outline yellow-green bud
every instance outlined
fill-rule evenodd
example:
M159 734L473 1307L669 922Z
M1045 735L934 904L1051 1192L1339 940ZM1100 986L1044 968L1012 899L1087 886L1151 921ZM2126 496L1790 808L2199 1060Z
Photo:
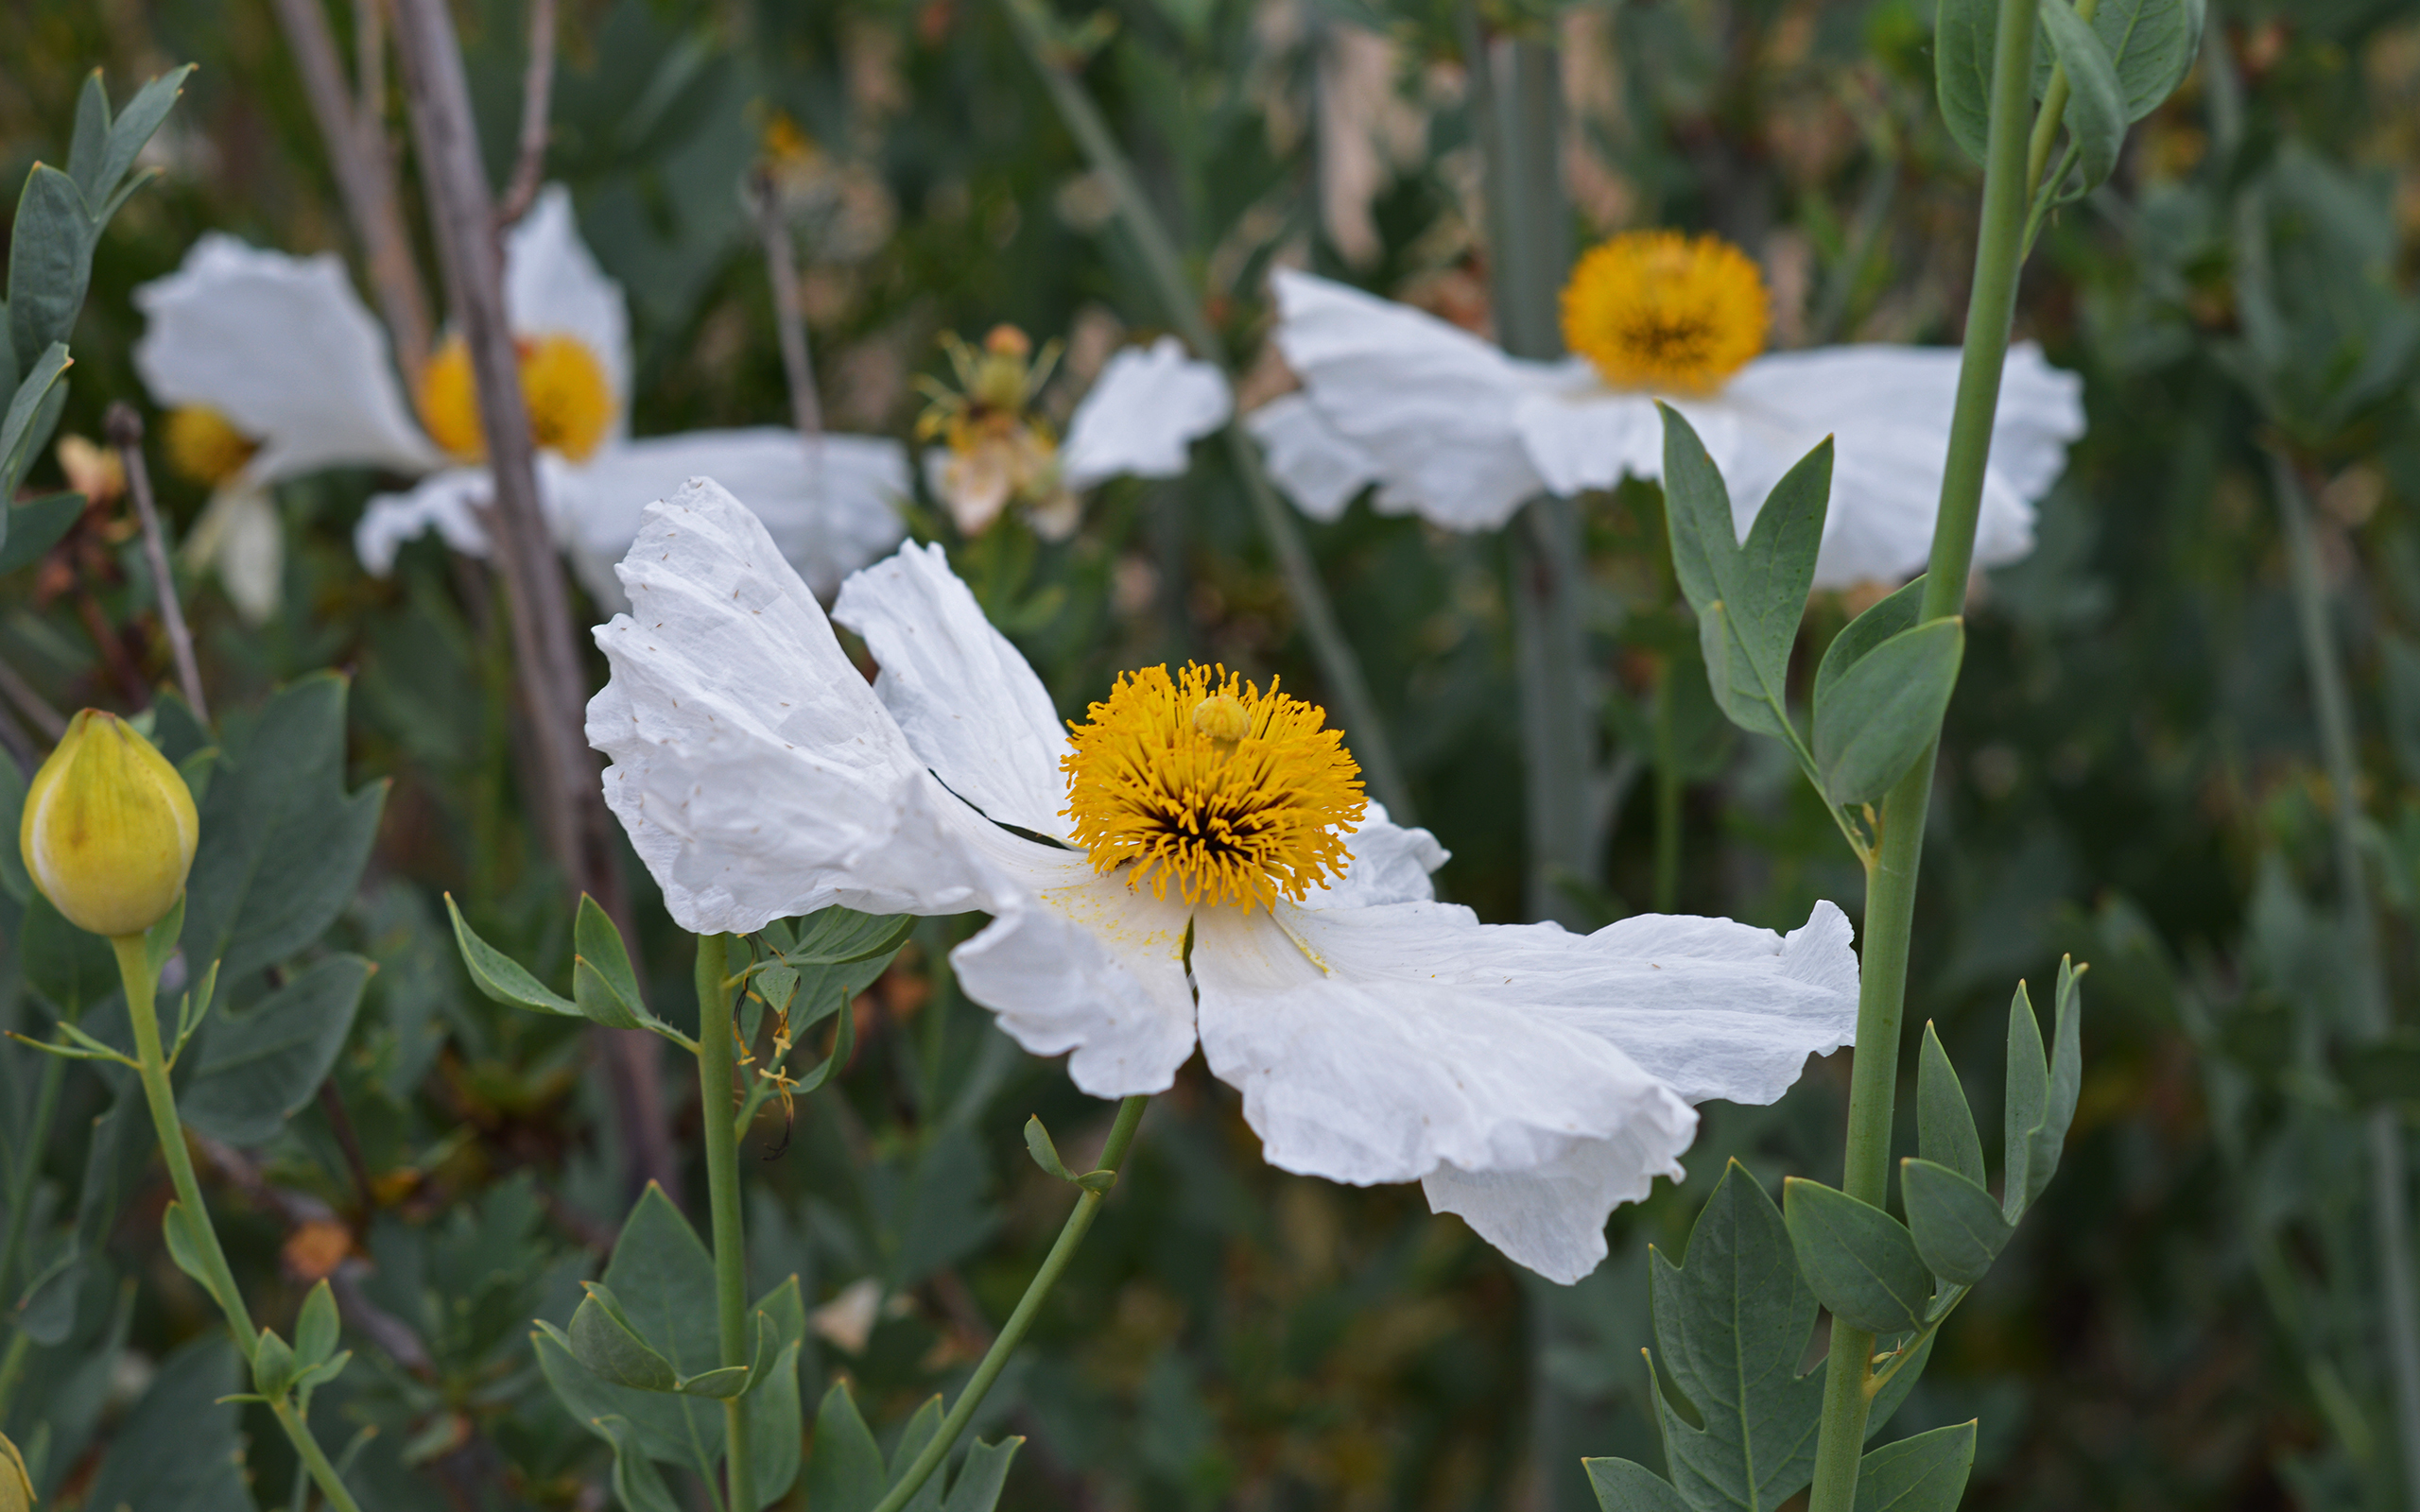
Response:
M0 1435L0 1512L29 1512L36 1500L24 1461L15 1445L4 1435Z
M140 934L167 915L182 895L196 851L199 821L189 789L179 772L141 734L109 713L88 709L76 715L59 745L33 778L26 796L20 831L21 854L35 884L64 918L86 931L112 937Z

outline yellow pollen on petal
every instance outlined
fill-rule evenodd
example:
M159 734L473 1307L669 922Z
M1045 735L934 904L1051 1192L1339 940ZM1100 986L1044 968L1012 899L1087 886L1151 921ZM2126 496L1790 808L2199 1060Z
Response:
M1173 885L1185 904L1269 905L1282 895L1300 902L1312 886L1343 874L1348 859L1346 837L1366 811L1359 769L1320 707L1282 695L1274 679L1266 693L1221 668L1189 663L1173 679L1165 665L1122 674L1107 699L1091 704L1085 723L1070 725L1073 752L1063 759L1075 837L1101 874L1131 864L1129 885L1164 900Z
M1736 247L1709 234L1692 238L1668 230L1621 233L1581 257L1561 297L1564 345L1589 360L1609 386L1691 394L1711 392L1762 352L1770 321L1769 298L1756 265Z
M576 463L587 460L602 445L616 416L616 403L601 358L577 337L562 332L516 341L521 385L535 444ZM443 341L424 367L417 398L422 421L435 443L458 459L478 460L486 454L476 387L466 344L458 334Z
M213 489L233 477L254 456L257 447L220 412L207 405L183 405L170 411L164 421L164 446L169 464L182 476Z

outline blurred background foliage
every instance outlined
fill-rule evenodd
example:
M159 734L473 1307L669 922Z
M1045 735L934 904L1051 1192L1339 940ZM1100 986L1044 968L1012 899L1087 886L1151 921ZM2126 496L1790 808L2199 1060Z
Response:
M2404 0L2215 0L2201 67L2130 142L2118 179L2047 228L2021 294L2019 329L2084 378L2091 427L2041 513L2037 550L1979 586L1945 747L1910 991L1962 1064L1991 1065L2009 981L2091 959L2084 1088L2063 1175L1945 1342L1894 1433L1982 1416L1974 1507L2390 1507L2401 1504L2360 1174L2362 1110L2420 1096L2420 1044L2348 1057L2326 807L2264 443L2288 447L2313 490L2330 602L2349 649L2395 1001L2420 981L2420 446L2410 287L2420 249L2420 7ZM546 1393L527 1340L532 1316L565 1317L628 1206L620 1140L573 1025L502 1010L470 991L442 924L442 890L522 959L567 961L568 913L515 792L510 654L474 569L424 540L381 581L354 561L350 527L377 479L331 473L278 490L288 546L284 609L250 627L207 581L191 589L211 701L237 722L316 668L345 672L343 790L391 782L361 885L313 952L358 952L379 965L325 1089L264 1143L210 1164L223 1230L262 1317L284 1328L312 1280L342 1280L360 1362L321 1401L331 1439L370 1425L358 1482L379 1509L602 1506L602 1449ZM1687 1185L1616 1215L1612 1260L1568 1292L1519 1273L1407 1188L1348 1191L1263 1167L1231 1092L1193 1066L1147 1118L1134 1162L980 1429L1027 1435L1004 1505L1037 1508L1584 1508L1582 1452L1657 1459L1644 1397L1646 1246L1675 1247L1725 1160L1830 1177L1846 1083L1838 1057L1773 1109L1710 1108ZM1145 271L997 10L980 0L838 0L821 5L565 0L548 172L572 186L585 239L632 299L639 434L787 416L765 267L741 186L770 146L790 184L824 412L834 429L907 435L943 334L1011 322L1067 344L1065 403L1116 345L1162 323ZM1750 249L1773 287L1776 344L1958 340L1977 185L1932 103L1929 13L1910 0L1613 0L1491 17L1561 40L1569 114L1564 172L1586 236L1651 223L1716 230ZM1475 162L1452 9L1366 0L1115 0L1061 17L1092 49L1083 68L1243 361L1244 407L1289 385L1265 336L1270 263L1302 262L1484 330L1490 320ZM1111 1112L1011 1045L953 988L944 956L972 920L932 920L861 999L850 1074L752 1138L753 1290L798 1272L816 1309L809 1382L845 1372L886 1435L976 1358L1050 1241L1065 1200L1022 1156L1017 1127L1038 1111L1076 1160ZM100 243L64 430L95 437L110 400L136 400L131 294L211 228L293 251L351 249L326 161L270 6L213 0L9 0L0 93L0 182L61 155L82 76L99 64L116 94L181 60L201 66L147 159L164 170ZM22 1444L52 1420L43 1488L67 1504L238 1507L285 1500L285 1446L235 1406L205 1301L156 1245L164 1185L136 1163L93 1267L0 1425ZM956 558L1070 713L1129 665L1194 655L1316 690L1318 678L1225 458L1204 447L1186 479L1109 486L1063 543L1004 524ZM1359 507L1306 532L1390 718L1426 824L1454 851L1441 886L1492 920L1521 917L1520 770L1501 546ZM1774 745L1729 739L1702 693L1681 700L1681 907L1789 928L1819 896L1857 908L1860 879ZM124 505L104 504L5 587L0 659L51 704L143 708L168 663ZM1680 635L1653 489L1586 500L1606 727L1626 787L1598 914L1646 906L1656 850L1647 707ZM64 1224L107 1161L111 1085L77 1070L39 1170L36 1233ZM520 7L475 0L459 12L493 179L509 173L526 45ZM0 1014L34 1033L53 1001L12 899ZM0 1125L17 1160L38 1069L0 1047ZM663 1005L682 1002L688 949L657 912L644 951ZM240 1432L260 1472L250 1488L215 1470ZM1819 603L1804 652L1861 604ZM679 1134L695 1149L695 1096L669 1078ZM167 479L167 511L189 526L202 491Z

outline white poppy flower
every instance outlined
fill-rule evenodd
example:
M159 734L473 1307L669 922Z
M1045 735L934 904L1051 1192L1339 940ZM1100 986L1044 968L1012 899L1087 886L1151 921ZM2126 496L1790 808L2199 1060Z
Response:
M924 454L926 487L942 502L964 535L981 534L1010 503L1021 504L1038 534L1056 541L1072 533L1080 520L1079 495L1121 475L1156 478L1179 477L1190 467L1190 443L1226 424L1234 406L1227 381L1216 365L1189 358L1176 337L1163 336L1148 348L1126 347L1111 356L1071 415L1064 440L1054 440L1047 425L1028 412L1058 353L1055 341L1036 359L1023 333L1005 325L994 330L980 352L958 344L950 350L962 387L957 391L936 384L922 431L948 440Z
M1726 480L1742 534L1773 484L1826 434L1837 440L1831 506L1815 581L1824 588L1921 572L1928 553L1961 356L1957 350L1861 344L1760 356L1768 313L1762 281L1748 258L1712 238L1643 232L1616 238L1582 259L1563 298L1566 345L1577 354L1557 364L1516 360L1479 337L1419 311L1299 272L1281 270L1273 278L1282 318L1274 339L1305 386L1300 398L1263 407L1248 422L1269 450L1271 472L1305 512L1330 519L1368 482L1379 485L1374 506L1462 530L1497 528L1531 495L1611 487L1626 475L1660 477L1663 430L1653 404L1660 398L1690 420ZM2083 432L2080 379L2048 366L2035 344L2013 347L2003 377L1978 539L1978 562L1993 566L2019 558L2031 548L2032 504L2064 470L2066 445Z
M380 331L332 254L302 260L206 235L179 272L136 292L150 323L136 350L137 368L159 401L221 419L230 437L253 450L226 481L260 485L338 464L373 467L423 476L414 490L373 497L356 528L356 554L373 574L389 572L402 542L436 529L456 551L483 556L490 547L480 514L493 496L467 350L458 335L441 344L422 375L416 406L406 401ZM555 532L585 583L610 610L621 604L609 566L626 549L641 508L695 473L740 480L796 565L824 591L894 543L905 530L894 503L908 491L907 451L891 440L842 435L809 440L772 427L705 431L632 441L628 435L631 363L626 299L579 241L568 194L549 185L507 237L504 297L521 351L521 375L539 454L540 496Z
M1353 1184L1422 1180L1436 1211L1457 1212L1510 1257L1558 1281L1574 1281L1602 1260L1607 1213L1678 1170L1704 1098L1768 1103L1853 1033L1858 972L1845 917L1826 902L1788 937L1721 919L1642 916L1583 936L1552 925L1482 926L1467 909L1434 902L1428 878L1444 854L1426 831L1401 829L1361 798L1357 769L1319 709L1208 668L1149 668L1124 677L1080 725L1063 725L1040 681L932 547L909 546L847 580L832 616L863 637L882 670L870 687L757 519L720 487L700 480L647 511L620 575L633 609L596 630L614 675L588 708L588 738L611 757L605 794L684 929L741 933L835 903L878 912L992 914L993 923L952 954L956 979L1029 1052L1067 1056L1074 1083L1101 1098L1166 1090L1198 1041L1213 1073L1242 1091L1244 1114L1275 1166Z

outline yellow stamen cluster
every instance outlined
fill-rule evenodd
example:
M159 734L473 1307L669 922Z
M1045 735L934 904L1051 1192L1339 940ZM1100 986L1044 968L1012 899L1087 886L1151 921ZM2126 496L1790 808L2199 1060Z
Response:
M1075 496L1061 484L1056 433L1030 406L1056 363L1059 344L1052 342L1036 356L1030 338L1014 325L995 326L977 350L951 334L942 338L959 381L956 388L925 377L918 381L929 401L916 426L919 439L942 438L948 453L939 477L939 491L961 532L970 537L982 533L1011 502L1027 509L1038 533L1058 540L1072 532L1080 513Z
M236 475L256 453L256 445L218 411L207 405L182 405L170 412L164 421L166 455L171 466L183 477L214 489Z
M616 416L616 402L601 358L576 337L561 332L517 340L520 381L535 443L574 462L587 461L603 443ZM422 420L432 439L448 454L465 460L482 459L486 453L475 384L466 345L459 335L448 337L427 362L419 386L418 403Z
M1099 873L1132 865L1128 885L1165 899L1172 884L1185 903L1269 905L1282 894L1298 902L1327 877L1342 876L1348 858L1344 835L1358 825L1366 805L1357 766L1320 708L1282 694L1273 679L1267 693L1223 669L1190 663L1173 679L1164 665L1123 674L1106 700L1091 704L1086 723L1070 725L1073 752L1063 759L1075 837Z
M1576 266L1561 300L1566 348L1591 360L1608 386L1692 395L1711 392L1762 352L1770 321L1770 301L1757 266L1737 248L1710 234L1693 238L1669 231L1626 232L1590 250Z

